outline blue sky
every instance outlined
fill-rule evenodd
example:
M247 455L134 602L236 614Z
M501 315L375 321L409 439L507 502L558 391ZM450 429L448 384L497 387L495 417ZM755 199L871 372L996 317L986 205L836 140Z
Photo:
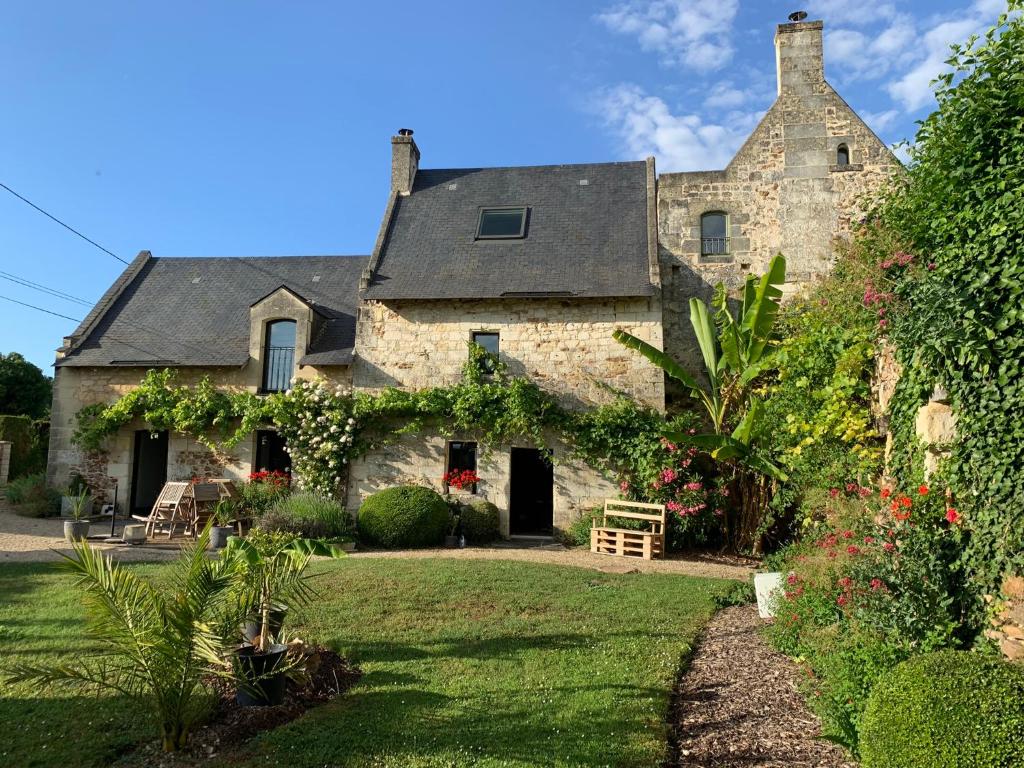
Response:
M686 0L381 3L220 1L216 3L46 2L6 4L0 29L0 83L5 119L0 122L0 180L128 261L142 248L158 256L357 254L370 251L389 188L390 135L399 127L413 127L426 167L569 163L657 157L659 171L722 168L775 97L773 27L800 5L764 0ZM1004 0L805 0L810 17L825 20L826 77L888 143L908 138L933 104L928 83L942 68L949 44L990 26L1005 7ZM0 189L0 270L94 302L124 267ZM19 351L49 373L55 348L76 323L0 300L0 352ZM0 294L79 319L88 308L0 279Z

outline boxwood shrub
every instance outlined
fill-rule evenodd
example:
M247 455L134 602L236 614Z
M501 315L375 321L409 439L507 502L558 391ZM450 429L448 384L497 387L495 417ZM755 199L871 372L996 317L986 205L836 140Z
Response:
M1024 765L1024 669L1001 660L967 652L946 650L915 657L897 666L876 685L868 700L861 725L860 748L864 768L948 768L953 765L968 768L1007 768Z
M459 512L462 532L470 544L485 544L495 541L500 535L499 510L494 504L484 499L477 499L460 506Z
M385 489L371 495L364 500L358 511L358 527L361 538L368 543L388 548L417 547L440 545L452 523L448 505L440 494L426 487L406 485Z

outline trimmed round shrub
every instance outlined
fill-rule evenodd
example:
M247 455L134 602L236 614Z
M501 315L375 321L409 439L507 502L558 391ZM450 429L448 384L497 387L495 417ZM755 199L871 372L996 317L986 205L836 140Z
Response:
M499 509L492 503L483 499L478 499L462 505L459 513L462 531L469 543L478 544L485 544L495 541L500 535Z
M942 651L915 657L897 666L875 686L868 700L861 724L860 748L863 768L1007 768L1024 765L1024 669L1001 660L961 651Z
M368 543L388 548L423 547L441 544L451 525L451 517L448 505L440 494L426 487L406 485L385 489L371 495L364 500L358 511L358 527L360 536Z

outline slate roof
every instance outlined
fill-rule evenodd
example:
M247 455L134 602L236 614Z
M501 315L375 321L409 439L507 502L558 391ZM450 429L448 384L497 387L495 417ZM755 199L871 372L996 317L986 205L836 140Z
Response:
M350 365L355 339L355 322L359 278L368 261L366 256L324 256L233 258L154 258L141 253L72 336L84 336L56 365L61 366L136 365L189 366L241 366L249 360L249 308L283 285L303 298L326 320L299 365Z
M374 273L362 297L369 299L428 299L487 298L522 295L559 295L586 297L647 296L656 292L650 281L647 228L647 163L641 162L474 169L418 170L411 195L399 196ZM475 240L480 207L528 205L527 237L508 240Z

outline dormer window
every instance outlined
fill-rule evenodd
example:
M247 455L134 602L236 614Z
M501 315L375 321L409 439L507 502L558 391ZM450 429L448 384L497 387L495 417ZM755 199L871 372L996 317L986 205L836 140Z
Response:
M276 392L288 390L293 375L297 325L294 320L275 320L266 325L264 350L262 392Z
M491 207L481 209L479 217L476 239L506 239L523 238L525 234L527 207Z
M845 144L840 144L837 149L836 158L836 165L841 167L850 165L850 152L848 146Z

